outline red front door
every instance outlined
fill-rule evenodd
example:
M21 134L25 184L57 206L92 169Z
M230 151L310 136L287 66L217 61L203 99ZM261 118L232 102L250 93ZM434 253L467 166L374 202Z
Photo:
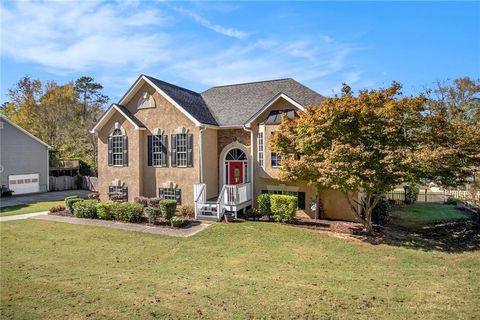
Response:
M229 162L229 184L231 185L242 184L243 182L243 162Z

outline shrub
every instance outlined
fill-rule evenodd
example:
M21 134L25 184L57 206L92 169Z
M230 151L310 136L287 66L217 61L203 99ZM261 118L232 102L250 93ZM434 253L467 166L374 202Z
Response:
M71 195L73 196L69 196L64 199L64 201L68 200L69 199L80 198L76 195Z
M171 218L171 226L174 227L181 227L184 221L183 217L175 215Z
M180 209L180 212L183 217L193 216L194 214L194 207L191 205L182 205Z
M391 209L392 208L388 199L384 197L382 197L375 207L372 212L372 221L374 224L383 225L387 224L390 219L390 215Z
M160 209L162 214L165 219L169 220L175 215L177 202L175 201L177 200L161 200L159 204Z
M77 202L83 201L83 199L77 197L73 197L65 200L65 206L67 210L71 213L73 213L73 204Z
M98 203L97 208L97 215L100 219L109 220L114 220L116 216L115 217L115 212L117 211L120 204L116 202L101 202L103 203Z
M161 200L161 198L155 197L151 198L149 198L148 201L148 206L153 207L159 208L157 207L159 207L159 203Z
M61 211L65 211L65 206L61 205L58 205L51 207L49 210L50 213L61 212Z
M101 195L97 192L94 192L87 194L87 199L95 200L99 200L100 196Z
M409 185L404 187L405 195L405 204L412 204L416 202L418 198L419 193L419 189L417 186L411 185Z
M97 206L98 202L95 200L80 200L82 201L75 202L73 205L73 213L75 217L82 218L96 218L97 216Z
M137 197L135 197L134 200L135 203L141 204L145 207L147 207L149 204L149 198L141 196Z
M82 189L83 185L83 177L79 174L77 174L74 179L74 182L77 188L78 189Z
M161 216L161 212L159 208L153 207L145 207L143 210L144 214L148 219L149 223L155 223L156 219Z
M267 193L266 193L259 195L257 199L258 205L258 212L263 215L270 217L271 213L271 195Z
M458 199L455 198L451 196L449 196L446 201L446 204L451 205L457 205Z
M124 202L119 205L115 212L116 219L121 221L128 222L138 222L141 220L143 213L143 209L144 209L143 205L136 203L132 203Z
M297 198L294 196L286 195L274 194L270 196L271 209L271 213L275 221L288 223L292 222L294 218L297 205Z

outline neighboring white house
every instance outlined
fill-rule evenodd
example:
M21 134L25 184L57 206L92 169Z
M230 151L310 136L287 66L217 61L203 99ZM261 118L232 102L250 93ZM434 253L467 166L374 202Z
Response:
M50 146L19 126L3 116L0 116L0 171L1 185L5 186L14 191L13 195L42 192L48 191L49 175L49 152Z

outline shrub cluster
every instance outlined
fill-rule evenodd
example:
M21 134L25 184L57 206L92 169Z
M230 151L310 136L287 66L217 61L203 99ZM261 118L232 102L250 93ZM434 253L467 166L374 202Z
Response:
M149 222L150 223L154 224L156 222L157 218L161 216L161 212L159 208L155 207L145 207L143 210L144 214L147 218Z
M73 209L73 213L75 217L82 218L97 218L97 207L98 201L94 200L81 200L76 202L72 204Z
M138 222L142 219L143 211L144 208L142 204L125 202L119 205L116 209L115 214L116 219L120 221L129 222Z
M58 205L51 207L49 210L50 213L61 212L61 211L65 211L65 209L66 209L64 205Z
M141 204L145 207L157 207L158 209L159 203L161 200L161 199L157 197L152 197L152 198L140 196L134 198L134 202L137 203Z
M115 218L115 213L120 205L120 203L116 202L105 202L101 203L97 203L97 215L100 219L109 220L114 220Z
M149 199L148 197L139 196L134 198L134 202L142 205L145 207L149 206L148 205Z
M276 194L270 196L271 209L271 213L275 221L280 222L289 223L293 222L297 205L297 199L295 196Z
M409 185L404 187L405 194L405 198L404 203L407 204L411 204L415 203L418 199L419 193L419 189L417 186L411 185Z
M175 215L177 202L174 200L161 200L159 204L160 209L162 214L165 219L170 220Z
M449 205L457 205L457 204L459 200L454 197L450 196L449 196L446 201L446 204Z
M257 199L258 205L258 212L263 215L270 217L271 213L271 195L267 193L266 193L259 195Z

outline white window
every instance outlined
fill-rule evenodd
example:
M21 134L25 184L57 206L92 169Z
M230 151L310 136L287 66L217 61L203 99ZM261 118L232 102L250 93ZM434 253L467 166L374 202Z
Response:
M113 165L116 166L123 166L124 161L123 157L124 157L123 135L121 130L119 129L115 129L112 134L112 157Z
M176 200L175 188L164 188L163 191L163 198L165 199L172 200Z
M271 155L271 167L275 168L280 167L281 167L281 157L278 153L274 152L272 152Z
M153 166L162 166L162 160L163 155L162 148L163 148L162 141L162 135L153 135L152 139L152 158L153 156L152 162Z
M177 166L180 167L187 167L187 134L177 134L176 142L177 160Z
M263 132L259 132L258 135L258 144L257 142L258 148L258 162L259 166L263 167L264 165L264 134Z

